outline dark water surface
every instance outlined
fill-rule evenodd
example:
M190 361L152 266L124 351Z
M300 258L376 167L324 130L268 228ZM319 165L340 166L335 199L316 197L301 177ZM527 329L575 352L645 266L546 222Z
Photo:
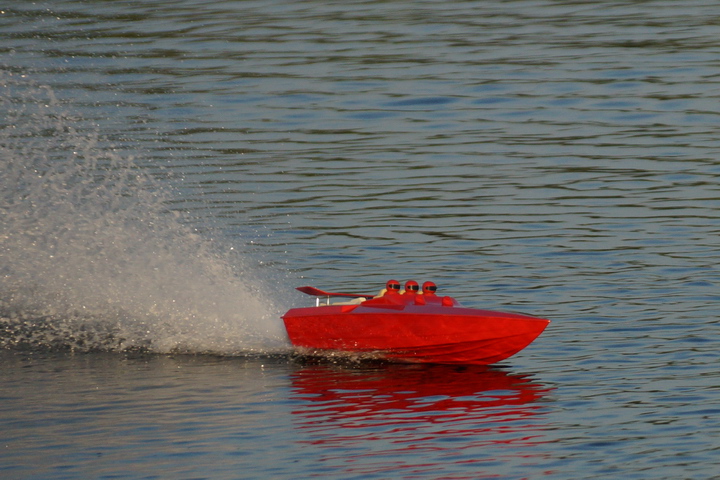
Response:
M12 2L0 6L0 410L1 478L304 478L710 478L718 471L720 391L717 358L720 108L720 6L708 1L534 1L436 2L72 1ZM279 317L288 307L307 303L292 287L310 283L326 290L375 292L389 277L433 281L468 306L527 311L554 321L533 345L494 369L310 362L293 358Z
M349 367L326 364L299 364L283 359L255 359L176 357L127 357L96 355L23 357L4 354L3 359L10 372L2 398L3 419L8 417L4 455L15 460L4 467L4 478L130 478L291 478L306 476L385 478L397 476L466 476L468 472L510 472L520 460L526 469L544 463L543 406L539 403L548 392L548 388L507 370L492 368L433 366L369 365ZM500 459L489 448L494 447L509 449Z

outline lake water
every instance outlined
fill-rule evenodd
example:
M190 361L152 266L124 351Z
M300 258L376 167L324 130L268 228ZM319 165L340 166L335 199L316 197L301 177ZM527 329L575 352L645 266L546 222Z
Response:
M720 204L719 5L706 0L580 1L523 0L468 2L45 1L8 1L0 9L0 470L1 478L419 478L446 479L711 478L720 467L720 376L717 371ZM312 303L293 288L304 284L335 291L376 292L388 278L430 280L468 306L527 312L553 320L533 345L495 367L410 366L296 358L291 351L279 316L288 308Z

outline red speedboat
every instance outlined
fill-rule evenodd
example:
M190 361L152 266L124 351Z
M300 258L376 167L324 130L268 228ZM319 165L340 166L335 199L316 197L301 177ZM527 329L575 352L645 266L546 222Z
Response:
M316 307L292 308L282 317L291 342L302 354L321 355L340 353L358 355L363 358L375 358L401 362L424 363L489 365L508 358L527 346L542 333L551 321L522 314L501 312L462 307L454 298L419 294L415 295L387 294L375 298L365 295L330 293L311 287L297 287L300 291L317 297ZM330 304L330 297L357 297L353 302ZM320 297L328 297L325 302L320 302Z

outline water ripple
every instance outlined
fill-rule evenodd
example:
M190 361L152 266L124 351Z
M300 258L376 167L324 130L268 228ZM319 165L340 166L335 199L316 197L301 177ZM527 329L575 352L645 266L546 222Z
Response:
M78 112L70 124L79 139L99 130L96 154L133 155L138 169L173 188L165 202L195 233L222 232L236 251L257 253L287 271L274 301L304 301L285 292L301 282L339 290L376 291L389 277L433 280L467 305L528 311L554 320L540 339L507 364L558 387L543 400L542 456L527 468L505 448L453 434L438 442L439 459L453 465L447 476L476 478L481 469L506 479L541 475L558 478L649 478L707 477L715 474L716 350L719 180L717 122L718 85L716 7L706 0L626 2L555 2L527 0L504 2L282 2L186 0L130 3L69 1L50 5L11 1L0 15L2 70L48 87L59 103ZM427 450L386 456L372 441L397 445L403 434L376 426L371 412L358 420L363 436L357 443L330 427L342 425L341 413L331 409L358 400L341 392L322 407L307 398L285 397L290 404L301 403L326 423L303 430L316 442L329 441L342 450L323 450L318 442L283 447L274 459L290 460L302 474L331 476L336 467L358 476L390 476L392 461L405 461L404 476L435 478L441 473L422 466ZM252 459L257 477L290 475L281 462L271 467L257 455L239 450L231 454ZM248 398L248 422L262 417L260 397ZM331 468L311 464L305 452L320 453ZM354 373L326 371L319 377L352 379ZM227 433L227 437L253 444L252 434ZM424 420L435 435L441 427L428 413ZM73 143L61 140L55 148L62 153ZM356 471L342 461L356 454ZM509 439L513 435L496 430L496 439ZM160 265L178 265L177 254ZM314 421L298 413L298 425ZM413 420L410 409L396 421ZM274 433L289 431L273 422ZM459 433L451 421L447 432Z

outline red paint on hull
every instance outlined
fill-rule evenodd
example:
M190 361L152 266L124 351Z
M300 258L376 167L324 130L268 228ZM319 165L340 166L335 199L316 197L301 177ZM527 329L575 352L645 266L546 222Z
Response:
M455 301L448 307L434 301L421 305L402 299L384 297L367 301L359 305L334 305L291 309L283 317L287 332L293 345L309 351L334 351L354 353L403 362L488 365L510 357L524 348L540 335L551 321L524 315L460 307Z

